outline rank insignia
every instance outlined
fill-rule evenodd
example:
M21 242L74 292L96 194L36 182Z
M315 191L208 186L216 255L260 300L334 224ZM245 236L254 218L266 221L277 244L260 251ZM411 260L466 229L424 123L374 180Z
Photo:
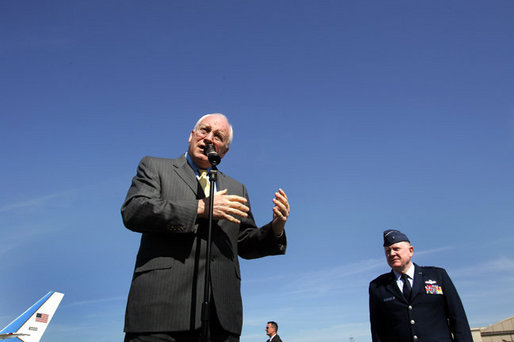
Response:
M442 287L438 285L429 284L425 286L425 290L427 294L435 294L442 295L443 293Z

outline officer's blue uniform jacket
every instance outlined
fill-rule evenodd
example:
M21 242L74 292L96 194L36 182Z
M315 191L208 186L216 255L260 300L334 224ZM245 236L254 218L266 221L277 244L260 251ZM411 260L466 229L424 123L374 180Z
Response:
M472 342L472 337L464 309L458 294L445 269L434 267L421 267L415 264L414 279L410 301L406 300L398 287L393 271L382 275L371 282L369 286L369 297L371 330L373 342Z

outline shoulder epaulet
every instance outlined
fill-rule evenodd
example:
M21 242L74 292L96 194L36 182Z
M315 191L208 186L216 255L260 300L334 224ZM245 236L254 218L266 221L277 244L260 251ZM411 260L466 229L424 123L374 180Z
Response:
M428 269L441 269L441 267L431 266L421 266L421 268Z

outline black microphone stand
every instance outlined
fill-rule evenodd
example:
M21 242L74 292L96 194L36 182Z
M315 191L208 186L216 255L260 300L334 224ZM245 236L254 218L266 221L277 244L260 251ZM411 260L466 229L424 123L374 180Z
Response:
M220 162L219 158L213 158L209 157L209 161L212 166L209 172L210 189L208 225L207 243L204 288L204 299L202 305L202 312L201 316L202 324L202 332L201 341L208 342L209 332L210 304L210 272L211 254L212 236L213 214L214 196L215 190L215 184L217 180L218 171L216 165Z

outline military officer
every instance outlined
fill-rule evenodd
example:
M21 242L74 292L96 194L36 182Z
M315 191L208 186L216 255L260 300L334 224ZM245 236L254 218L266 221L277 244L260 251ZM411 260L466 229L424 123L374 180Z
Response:
M371 330L373 342L443 342L447 341L464 342L472 342L472 337L464 309L456 289L447 273L444 269L436 267L421 267L411 261L414 249L406 235L397 230L386 230L383 235L386 260L391 268L391 272L383 274L372 281L369 286L369 298Z

